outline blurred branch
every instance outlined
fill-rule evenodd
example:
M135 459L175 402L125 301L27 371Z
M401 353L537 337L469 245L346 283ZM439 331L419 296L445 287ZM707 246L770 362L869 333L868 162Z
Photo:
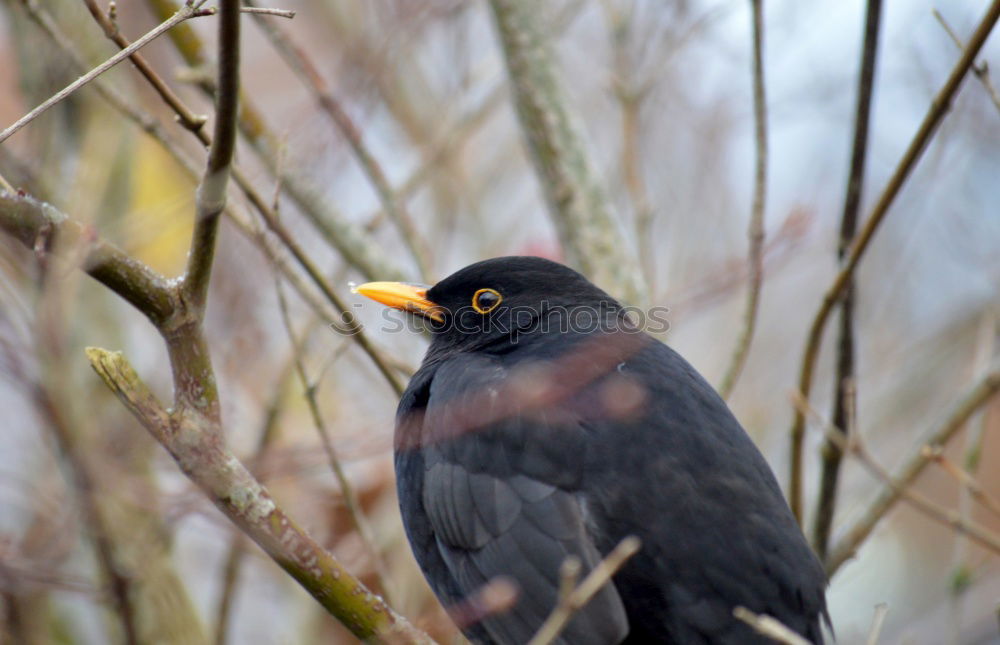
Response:
M953 98L1000 15L1000 0L993 0L947 80L934 97L927 113L867 219L860 233L854 240L839 273L824 294L821 305L810 326L800 369L798 389L807 400L810 395L813 375L825 325L829 316L893 202L949 109ZM802 483L803 473L803 441L805 418L801 410L796 408L790 434L790 467L789 504L800 524L803 520Z
M869 633L866 641L866 645L877 645L889 608L886 603L880 603L876 605Z
M0 143L1 143L50 108L68 97L82 87L127 58L153 40L176 25L193 17L204 15L199 9L206 0L199 0L190 4L186 4L177 11L173 16L166 20L142 37L55 94L0 133Z
M641 306L649 300L636 254L631 251L610 211L601 187L594 176L582 141L572 122L566 100L538 19L538 4L524 0L491 0L490 4L505 57L515 104L523 133L553 220L569 260L598 284L628 303Z
M754 126L756 155L754 189L748 233L749 243L749 280L742 329L723 379L719 387L719 392L723 398L728 398L745 366L756 325L763 274L764 230L764 216L766 200L768 152L767 111L763 58L763 0L752 0Z
M198 296L199 282L191 293L186 280L177 286L167 283L147 267L97 237L48 206L28 197L0 193L0 227L40 254L48 253L55 235L70 243L81 242L86 253L84 269L144 312L165 339L173 372L175 398L172 410L166 411L122 355L91 347L87 353L95 370L121 401L171 455L182 469L240 529L252 538L324 606L360 638L369 639L386 633L413 642L429 642L427 636L416 630L369 591L279 509L262 486L224 446L214 373L201 326L203 298ZM238 66L236 54L225 50L237 48L239 0L224 0L221 5L219 89L229 97L220 97L218 123L198 201L200 214L210 214L215 220L224 206L226 168L230 165L234 147ZM205 265L188 276L202 273L206 283L211 264L215 233L196 230L192 255L201 255L197 263Z
M923 445L921 452L922 456L933 462L953 478L966 490L972 498L1000 519L1000 502L984 490L982 486L975 480L971 474L944 456L942 446Z
M843 261L855 235L864 179L868 138L881 16L881 0L868 0L854 125L854 135L838 249L838 261ZM853 425L847 414L848 408L855 409L853 400L856 390L848 384L854 383L855 361L854 320L855 282L852 275L845 286L840 299L840 323L837 349L832 421L835 428L845 429ZM812 536L813 547L822 561L827 555L829 537L835 513L842 453L838 445L827 439L823 447L820 483Z
M272 231L291 252L310 278L342 317L346 317L347 307L326 281L321 273L278 220L264 198L240 168L234 165L230 169L233 178ZM217 229L217 213L213 216L209 211L217 207L200 197L195 229L189 261L188 285L199 285L185 296L191 298L196 310L202 308L211 265L210 259L205 253L214 247L214 239ZM105 89L104 94L114 105L136 121L155 138L190 172L194 172L191 163L170 140L166 134L139 111L130 108L115 92ZM346 321L348 332L369 356L398 395L404 390L403 386L391 368L363 333L361 328L352 318ZM210 188L208 196L225 189L225 182L219 172L206 171L201 184ZM46 15L36 9L31 14L49 35L57 35L52 22L45 20ZM211 146L213 139L201 128L190 130L203 145ZM167 104L179 115L192 112L178 99ZM195 359L208 355L196 351L190 358ZM201 56L200 41L195 40L197 56ZM183 32L184 42L191 42L188 32ZM259 236L251 235L251 239L261 244ZM293 279L293 283L301 288L301 282ZM221 180L222 186L209 185ZM236 98L231 110L236 113ZM217 135L220 122L218 118L216 123ZM205 194L200 186L199 195ZM220 211L226 207L223 201ZM105 16L97 9L99 16Z
M990 77L988 65L985 61L973 64L972 71L987 92L995 107L1000 111L1000 96ZM942 15L936 8L932 8L932 12L934 16L938 21L959 50L964 50L964 46L961 40Z
M265 119L250 96L242 95L239 123L241 133L268 168L282 183L284 193L296 203L303 213L347 262L359 270L367 280L406 280L406 276L362 227L348 220L334 208L327 197L300 172L278 167L278 138L268 127ZM178 29L171 30L168 35L187 64L193 68L203 67L206 63L203 44L195 31L187 25L180 25ZM170 15L175 9L175 0L148 0L151 10L159 17ZM198 87L211 98L215 92L214 83L208 80L198 82Z
M215 641L217 645L226 645L228 639L230 616L237 587L236 587L247 546L247 535L237 530L233 530L224 560L221 586L216 607L215 632ZM271 397L266 406L255 452L250 460L251 468L265 460L276 436L277 423L283 410L283 405L294 374L294 356L290 356L286 361L271 392Z
M638 552L642 543L636 536L628 536L621 541L605 558L594 567L579 585L574 586L575 576L571 573L563 576L560 598L556 606L527 645L548 645L556 640L576 612L582 608L603 588L628 560ZM576 568L580 568L577 560Z
M255 16L258 25L287 64L300 79L348 142L363 171L372 185L383 208L395 224L403 240L417 264L421 276L426 279L431 273L429 254L404 207L392 187L383 169L366 144L360 131L329 88L314 64L302 50L273 23L267 20L266 16Z
M47 424L69 465L75 494L79 499L83 517L92 541L99 569L107 582L116 615L121 622L123 640L130 645L136 645L141 642L137 625L136 611L132 601L130 571L118 562L112 534L101 512L96 498L97 490L92 466L84 454L60 407L53 402L50 390L40 382L33 385L33 397L39 410L46 418Z
M926 436L920 443L921 448L906 461L895 477L889 477L888 485L868 507L862 515L831 550L824 563L828 573L831 577L842 564L851 557L870 534L876 525L906 492L907 487L911 485L932 459L921 449L925 446L944 446L982 406L1000 391L1000 372L994 367L959 401L941 425ZM841 430L826 432L827 438L840 444L841 451L849 447L861 456L867 456L857 437L845 439ZM796 408L804 415L812 409L803 397L797 397Z
M317 400L316 393L319 386L319 377L314 381L309 379L303 359L305 352L304 341L296 335L288 308L287 300L280 279L276 277L275 283L282 321L292 345L292 354L296 373L301 386L316 430L330 466L337 481L349 516L354 528L372 559L375 576L379 589L391 604L392 600L387 582L388 576L380 553L353 486L346 474L339 458Z
M131 104L111 86L99 79L92 85L102 97L160 144L169 155L194 179L199 174L193 162L182 150L180 146L154 119ZM227 205L225 212L241 232L262 250L272 263L296 289L316 313L331 319L330 313L288 264L287 260L274 249L265 234L237 212L233 206ZM61 33L49 14L41 7L29 4L27 8L29 15L50 38L81 70L86 68L86 64L73 49L66 46L68 39ZM281 239L289 241L293 254L328 300L333 292L320 273L283 227L274 233ZM390 374L389 384L397 394L402 392L403 387L388 363L367 340L360 326L355 325L345 330L358 341L376 364L385 366L380 372ZM237 167L233 167L234 179L246 193L251 202L260 212L265 222L278 222L264 199ZM334 295L331 302L337 314L343 317L346 311L344 303ZM196 131L201 141L211 140L203 130ZM136 295L142 296L151 292L147 287L136 290ZM187 25L182 24L177 31L184 36ZM141 312L149 311L147 307L134 303ZM242 104L240 112L244 114L250 110ZM144 266L138 264L137 268L145 270ZM166 281L157 276L164 286ZM46 204L42 204L42 208L51 208ZM74 221L71 226L80 227ZM169 311L172 305L168 305L165 311Z
M758 633L765 636L774 641L786 645L810 645L810 642L773 617L765 614L757 614L740 605L733 609L733 616L750 626Z
M641 164L641 151L640 118L642 105L649 93L649 84L635 79L628 53L631 18L636 9L634 1L623 11L609 0L603 0L601 5L606 17L613 52L614 70L614 95L618 102L621 116L621 161L622 175L634 215L634 233L640 258L640 266L651 286L654 281L655 263L652 256L653 240L650 233L654 212L644 180Z

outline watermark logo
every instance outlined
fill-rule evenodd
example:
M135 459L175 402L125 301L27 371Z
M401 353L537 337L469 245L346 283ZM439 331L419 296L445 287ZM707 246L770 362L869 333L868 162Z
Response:
M646 309L628 306L624 307L614 302L601 302L596 305L576 306L569 307L542 302L538 307L515 306L502 308L490 314L479 313L469 306L450 312L443 323L389 308L379 307L379 321L367 325L366 329L380 334L417 333L425 332L479 335L510 335L515 341L518 336L533 333L568 333L613 332L662 334L670 330L669 307L659 306ZM329 327L336 333L349 336L359 333L363 328L356 314L368 305L364 303L353 303L350 309L341 312L339 319L330 323Z

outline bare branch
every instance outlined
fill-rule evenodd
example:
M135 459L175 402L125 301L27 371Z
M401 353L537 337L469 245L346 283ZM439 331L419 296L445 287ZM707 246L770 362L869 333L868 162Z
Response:
M280 179L284 191L300 208L302 212L348 263L358 269L367 280L407 280L406 275L362 228L342 215L320 189L300 173L285 167L278 169L278 139L268 127L265 119L250 97L242 96L239 120L240 131L271 172ZM168 35L188 65L201 68L206 62L202 42L191 26L181 24L178 29L170 31ZM165 16L173 12L175 4L172 0L147 0L156 16ZM234 178L256 208L260 208L267 203L252 196L252 185L243 182L239 173L234 173ZM212 82L200 82L197 87L210 96L214 96L215 88Z
M120 400L168 451L185 474L206 493L219 509L359 638L394 637L413 643L432 643L428 637L414 628L357 580L334 558L309 536L276 505L267 491L205 425L206 419L195 414L171 415L166 412L121 353L88 347L87 353L93 368Z
M287 10L275 8L265 8L249 6L245 6L240 9L244 13L268 16L273 16L291 19L296 16L296 11L292 10Z
M183 295L188 298L199 320L203 315L214 255L219 218L226 205L227 189L236 141L236 123L239 98L240 0L220 0L220 23L218 45L218 73L216 99L216 114L213 137L206 169L197 191L195 227L188 258L187 272L181 287Z
M1000 519L1000 502L986 491L973 477L969 472L963 469L944 455L942 445L924 445L921 450L921 456L934 463L957 481L965 489L973 499Z
M868 0L854 126L854 135L838 249L838 260L842 261L855 235L863 185L880 26L881 0ZM855 349L853 315L855 292L855 284L852 276L841 295L839 338L837 346L836 370L832 421L836 427L846 429L850 426L847 411L854 401L854 390L847 385L854 382ZM836 445L827 440L823 448L821 477L812 536L813 546L821 560L826 557L830 532L836 507L837 492L842 453Z
M972 70L975 75L987 92L995 107L1000 111L1000 96L990 77L988 65L984 61L973 65ZM934 7L931 12L938 21L959 50L965 49L961 40L947 22L941 13Z
M872 622L867 639L866 645L877 645L885 619L889 610L887 603L880 603L876 605Z
M387 581L388 577L381 555L377 547L368 522L361 507L357 494L340 461L327 425L320 409L316 394L320 380L310 381L303 359L305 352L304 342L296 335L289 311L287 300L280 279L276 277L275 285L277 293L281 318L292 346L292 354L297 376L304 393L313 423L327 457L328 462L340 488L340 492L355 530L372 558L373 568L378 586L387 600L392 601Z
M410 218L391 185L384 171L366 144L360 131L332 92L315 66L302 49L263 16L255 16L260 27L285 61L299 77L322 109L326 112L350 146L362 169L374 188L382 207L396 225L406 245L417 264L421 275L425 278L431 274L429 254Z
M1000 542L985 534L981 529L965 522L958 516L909 491L908 488L931 460L923 449L924 446L944 446L982 406L1000 391L1000 371L994 368L983 377L956 405L941 425L927 435L920 443L921 449L911 456L894 477L889 475L870 457L857 436L846 438L841 430L830 427L825 433L828 439L838 444L841 450L855 454L872 473L887 484L863 514L832 549L824 564L830 577L853 555L878 523L900 499L906 499L929 516L953 527L989 547ZM800 393L794 393L793 404L804 416L811 414L820 417Z
M590 277L630 304L644 305L649 299L636 255L631 251L610 211L601 187L596 179L567 106L558 75L554 69L549 48L538 23L537 4L526 0L491 0L490 4L504 53L521 128L548 204L548 209L569 260Z
M79 89L116 65L174 26L186 20L199 15L198 10L205 0L199 0L190 4L185 4L170 18L165 21L136 41L58 92L0 133L0 144L4 141L50 108L64 100Z
M776 619L768 615L755 613L739 605L733 611L734 617L746 623L758 633L785 645L810 645L810 642Z
M718 389L723 398L728 398L736 384L746 362L756 325L763 274L764 228L764 216L766 200L768 151L767 118L763 57L763 42L764 38L762 8L763 0L752 0L753 28L753 78L755 141L756 153L754 190L748 231L749 245L749 279L742 329L724 377Z
M854 239L842 268L825 293L821 305L810 326L800 370L798 389L807 399L810 395L814 371L824 328L829 316L893 202L929 143L938 126L948 112L951 102L979 52L1000 16L1000 0L993 0L947 80L935 96L921 124L867 219L859 235ZM802 484L803 440L805 420L801 410L793 410L794 418L790 433L790 476L789 503L798 521L802 522Z
M633 556L640 550L641 542L636 536L629 536L624 539L596 566L589 573L580 584L569 593L561 594L556 606L527 645L548 645L556 640L576 612L583 608L604 585L608 584L616 572ZM578 565L574 574L574 566L562 569L563 581L578 576ZM571 585L563 583L560 588L564 591Z

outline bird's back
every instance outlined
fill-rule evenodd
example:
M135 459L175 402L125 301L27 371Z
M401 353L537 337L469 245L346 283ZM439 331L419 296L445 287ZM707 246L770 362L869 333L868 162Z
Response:
M485 535L474 516L510 514L502 499L476 499L477 482L489 482L484 491L530 487L552 492L553 506L566 516L550 526L525 504L506 520L513 533L526 512L532 527L562 535L561 549L591 560L610 551L624 536L637 534L643 546L618 575L594 611L603 611L614 622L619 601L627 614L628 642L713 643L764 642L731 614L736 605L773 616L815 642L821 642L819 622L824 610L824 572L804 539L765 460L716 393L680 355L646 335L617 332L582 335L550 335L494 355L430 357L401 401L397 437L397 471L404 521L416 555L438 596L453 602L472 592L469 571L482 581L494 574L513 574L500 562L505 555L522 564L525 540L543 550L551 544L521 533L521 552L505 554L494 548L510 534ZM560 562L538 565L540 578L524 581L529 595L553 603ZM485 642L516 642L495 636L506 628L503 616L469 634ZM522 619L521 636L551 607L534 607L534 618ZM615 642L614 630L594 642ZM483 559L490 548L497 557ZM475 506L472 519L462 516Z

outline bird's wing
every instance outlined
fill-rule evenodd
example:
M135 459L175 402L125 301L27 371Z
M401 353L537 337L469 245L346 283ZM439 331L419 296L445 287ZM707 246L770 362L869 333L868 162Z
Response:
M401 500L417 558L439 596L447 602L458 603L497 577L506 577L515 583L519 595L511 610L483 619L473 634L498 643L526 643L554 608L559 593L561 564L570 555L580 558L584 575L602 559L587 533L584 510L574 493L558 485L583 463L573 460L573 433L583 432L579 424L547 423L545 417L522 414L505 387L506 371L492 362L472 358L449 361L436 370L417 428L406 428L406 420L401 418L400 431L423 432L425 438L419 449L401 450L397 455ZM560 643L616 643L628 632L625 611L614 587L609 584L569 623ZM563 454L550 455L538 435L566 431Z

